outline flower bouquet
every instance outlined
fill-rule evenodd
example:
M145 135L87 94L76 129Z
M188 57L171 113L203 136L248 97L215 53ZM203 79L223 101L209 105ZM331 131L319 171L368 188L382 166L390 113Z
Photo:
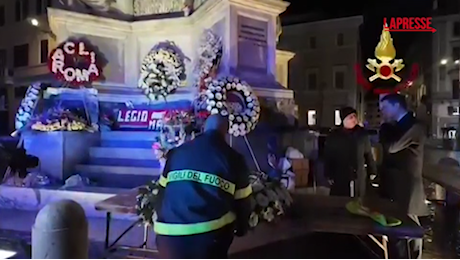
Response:
M259 172L253 172L250 176L250 181L253 191L253 195L251 199L251 204L253 211L250 217L249 224L250 228L255 228L260 222L274 222L280 217L285 214L286 210L293 204L293 200L287 189L279 182L271 181L265 173Z
M157 181L151 181L145 188L141 188L138 195L136 197L136 210L137 214L142 220L145 225L153 225L153 223L156 219L156 213L155 209L157 205L159 191L160 187Z
M250 176L250 181L253 191L253 195L251 199L251 206L253 211L249 220L249 227L254 228L261 223L266 222L270 223L274 222L284 215L293 202L292 198L287 190L280 183L270 181L265 173L258 172L253 172ZM152 181L144 188L140 190L137 196L137 201L136 208L138 216L143 220L144 224L148 225L152 225L156 217L155 209L158 201L158 195L160 187L157 181Z
M198 53L194 71L196 78L195 86L201 91L206 90L207 81L215 76L219 67L223 52L222 38L209 29L203 31L200 41L200 46L198 49Z
M152 146L156 157L160 161L161 169L165 166L167 152L171 149L180 145L185 142L186 138L186 134L185 129L187 125L191 123L193 119L191 115L187 112L183 111L174 110L166 113L163 119L163 126L160 133L159 137L156 138L156 140Z
M51 108L46 112L33 119L31 123L31 129L37 131L47 132L56 131L94 131L94 128L88 124L88 122L82 117L78 115L67 109L63 109L58 107L59 108Z

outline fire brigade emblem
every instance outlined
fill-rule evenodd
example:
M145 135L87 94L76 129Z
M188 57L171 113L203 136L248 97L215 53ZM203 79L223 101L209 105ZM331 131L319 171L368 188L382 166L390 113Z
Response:
M379 78L384 80L393 79L400 83L402 77L400 77L394 73L401 71L405 66L403 63L403 59L396 59L396 50L393 44L393 40L391 36L390 32L383 29L379 42L375 49L375 57L378 59L367 59L368 64L365 66L371 71L376 73L370 77L369 76L369 81L372 82Z

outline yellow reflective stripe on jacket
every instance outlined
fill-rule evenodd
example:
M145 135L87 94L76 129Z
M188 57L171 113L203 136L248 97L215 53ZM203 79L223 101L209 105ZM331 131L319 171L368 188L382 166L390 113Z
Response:
M234 196L234 198L238 200L239 199L243 199L249 197L252 193L252 186L250 184L246 187L241 189L236 190Z
M236 217L234 213L230 212L221 217L221 218L209 221L191 224L174 224L158 222L154 222L154 230L156 234L162 235L177 236L192 235L204 233L216 230L221 228L235 221Z
M216 175L197 171L191 170L179 170L177 171L172 171L168 173L167 183L177 181L192 181L217 187L230 194L234 196L235 190L235 184L224 179Z
M165 178L162 174L159 179L158 184L163 187L166 187L168 180L167 182L167 178Z

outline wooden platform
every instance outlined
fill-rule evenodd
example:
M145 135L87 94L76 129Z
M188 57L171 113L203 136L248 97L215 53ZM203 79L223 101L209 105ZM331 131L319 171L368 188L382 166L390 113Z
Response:
M369 235L384 236L392 238L419 238L423 237L423 229L415 224L411 219L397 212L395 205L386 201L379 200L374 202L380 212L399 218L404 222L401 226L389 228L381 226L369 218L352 215L345 209L345 205L351 198L339 197L320 196L299 194L294 197L295 202L294 213L298 218L285 217L277 223L271 224L262 224L245 236L235 238L229 253L236 253L241 252L281 241L293 239L314 232L339 233L365 236ZM139 187L126 193L117 195L113 197L97 203L96 209L117 214L135 214L135 209L136 197Z
M387 216L393 216L403 221L402 225L395 227L384 227L367 217L356 216L350 213L346 210L345 206L350 200L350 198L342 197L307 195L296 195L294 199L295 200L297 213L302 216L303 229L309 230L313 232L320 232L337 233L359 235L366 235L370 234L382 236L387 236L391 238L419 238L423 237L424 230L406 215L398 211L396 205L386 200L377 199L368 201L368 205L372 205L372 209L381 213Z

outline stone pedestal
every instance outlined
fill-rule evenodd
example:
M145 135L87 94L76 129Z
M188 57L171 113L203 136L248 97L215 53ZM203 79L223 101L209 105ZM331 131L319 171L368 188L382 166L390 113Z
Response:
M70 132L60 131L58 132L30 132L24 133L24 145L27 153L38 157L40 161L40 172L58 180L62 182L75 173L75 166L84 162L89 158L89 149L93 146L97 146L100 142L100 133L78 132Z
M100 56L107 59L108 63L104 70L105 82L95 82L94 86L100 90L98 100L122 103L130 101L134 104L149 102L140 91L136 93L121 94L121 88L129 88L136 89L141 61L154 45L165 40L173 41L191 61L186 64L186 69L188 86L167 98L169 102L185 99L193 99L195 90L191 87L194 79L193 66L195 60L200 39L204 29L211 29L223 38L224 52L221 65L220 74L232 74L245 80L253 87L257 95L262 98L293 98L293 92L285 88L286 76L280 84L277 80L277 52L276 48L277 36L277 17L284 11L290 3L278 0L214 0L200 2L200 7L187 17L160 19L124 20L110 19L99 16L93 16L76 11L67 11L56 9L48 9L49 25L58 42L66 41L69 37L83 38L97 48L101 52ZM284 67L281 71L287 71L286 56L282 61Z

